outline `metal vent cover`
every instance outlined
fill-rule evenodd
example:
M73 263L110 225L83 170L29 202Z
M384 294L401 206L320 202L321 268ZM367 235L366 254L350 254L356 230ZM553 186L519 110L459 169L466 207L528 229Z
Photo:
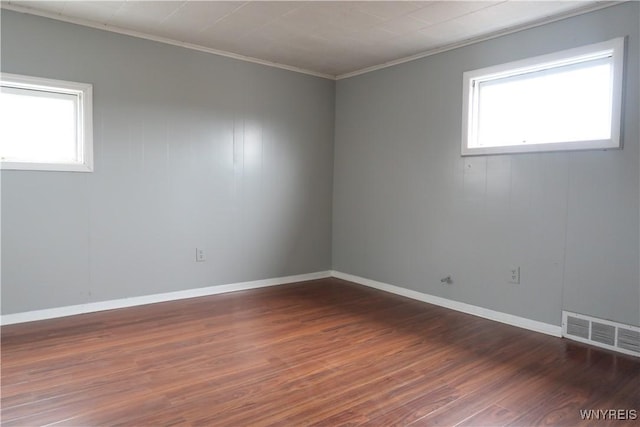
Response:
M591 340L612 346L615 344L615 339L616 327L611 325L595 322L591 322Z
M640 327L622 324L608 320L600 319L586 315L563 311L562 316L562 335L566 338L634 356L640 357Z
M571 316L568 316L566 326L568 334L586 339L589 339L589 322L588 320L575 317Z
M618 338L617 347L635 352L640 353L640 331L636 331L622 327L618 327Z

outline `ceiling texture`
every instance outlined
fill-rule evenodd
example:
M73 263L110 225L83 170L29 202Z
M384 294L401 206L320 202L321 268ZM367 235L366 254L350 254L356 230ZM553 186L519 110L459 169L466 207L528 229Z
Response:
M620 3L607 1L392 1L182 1L2 1L2 8L44 16L65 21L270 65L328 78L343 78L446 50L533 26Z

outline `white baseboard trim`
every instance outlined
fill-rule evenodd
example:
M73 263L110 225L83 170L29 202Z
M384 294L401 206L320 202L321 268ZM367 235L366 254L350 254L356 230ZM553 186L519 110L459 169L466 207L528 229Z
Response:
M337 278L398 295L465 313L529 330L557 337L562 337L562 327L509 314L435 296L404 288L353 275L336 271L331 271L331 276Z
M158 294L104 301L61 307L10 314L0 316L0 325L7 325L49 319L102 311L136 306L178 300L251 289L281 285L291 283L307 281L331 277L331 271L319 272L275 278L221 285Z

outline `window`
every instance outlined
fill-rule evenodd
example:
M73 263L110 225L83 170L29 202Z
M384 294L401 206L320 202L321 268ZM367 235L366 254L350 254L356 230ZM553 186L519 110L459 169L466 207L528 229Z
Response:
M620 128L624 47L624 38L617 38L609 41L464 73L462 155L514 153L548 151L621 148Z
M65 171L89 172L93 170L92 141L92 86L88 84L61 81L2 73L1 77L0 108L0 156L2 169Z

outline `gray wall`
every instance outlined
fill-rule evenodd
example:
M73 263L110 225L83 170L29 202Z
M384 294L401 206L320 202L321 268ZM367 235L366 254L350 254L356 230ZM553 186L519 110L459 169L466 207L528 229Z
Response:
M2 71L94 83L96 172L90 174L5 171L1 172L2 254L2 314L324 270L330 268L443 297L558 325L562 308L640 326L639 219L638 3L629 3L529 30L334 83L325 80L41 18L2 11ZM462 72L468 70L621 36L629 35L624 135L625 150L460 158ZM522 284L507 283L510 266L522 267ZM195 264L194 251L197 246L206 248L207 262ZM453 275L453 286L441 286L440 277Z
M3 314L326 270L330 268L334 97L335 82L56 21L2 10L2 71L94 84L95 173L2 171L2 310ZM195 247L205 247L207 262L195 263Z
M443 297L544 322L559 325L563 309L640 326L639 233L639 96L638 91L639 3L631 2L341 81L337 84L333 227L333 266L336 270ZM626 35L629 36L625 95L624 150L510 155L461 158L462 72ZM521 266L521 285L507 284L510 266ZM454 285L442 286L439 279L452 274Z

